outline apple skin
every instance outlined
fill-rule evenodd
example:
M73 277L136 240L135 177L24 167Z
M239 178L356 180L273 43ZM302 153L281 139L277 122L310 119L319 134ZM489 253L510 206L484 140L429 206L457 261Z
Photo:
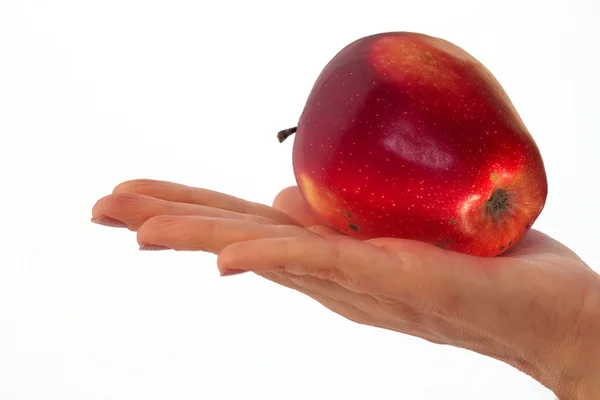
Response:
M293 147L293 163L295 178L306 201L325 223L343 233L363 240L382 237L401 238L426 242L451 251L480 256L495 256L515 245L528 231L543 209L547 195L547 178L540 151L504 90L490 72L467 52L445 40L412 32L389 32L366 37L349 44L329 62L316 81L299 121Z

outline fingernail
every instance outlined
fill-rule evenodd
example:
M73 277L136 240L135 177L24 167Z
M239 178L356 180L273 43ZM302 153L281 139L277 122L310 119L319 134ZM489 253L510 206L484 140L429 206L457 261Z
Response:
M166 246L151 244L142 244L139 246L139 250L146 251L153 251L166 250L170 250L172 249Z
M128 226L127 224L117 219L111 217L105 216L101 216L97 218L96 219L92 218L91 222L102 225L112 227L123 228L127 228Z
M244 270L230 269L223 269L225 270L220 270L220 276L222 277L236 275L244 273L249 271Z

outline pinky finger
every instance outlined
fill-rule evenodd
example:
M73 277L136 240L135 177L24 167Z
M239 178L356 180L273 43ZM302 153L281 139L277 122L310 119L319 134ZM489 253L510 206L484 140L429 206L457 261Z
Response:
M316 301L329 310L339 315L352 322L362 325L371 326L394 331L423 339L436 344L443 344L443 342L435 336L427 332L420 327L413 324L404 326L403 329L399 329L397 321L392 325L388 324L385 320L378 318L370 313L346 301L340 300L329 295L305 287L295 282L287 273L269 272L257 273L264 278L283 286L300 292Z
M299 292L313 299L329 310L355 323L366 325L372 325L374 321L370 315L359 309L351 305L322 293L316 292L296 283L292 280L288 278L286 273L271 272L257 273L264 278L280 285Z

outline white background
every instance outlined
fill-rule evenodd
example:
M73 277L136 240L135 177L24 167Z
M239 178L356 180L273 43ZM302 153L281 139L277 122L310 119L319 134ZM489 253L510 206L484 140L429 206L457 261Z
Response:
M412 399L552 399L551 393L529 378L503 364L466 351L439 346L399 334L355 325L327 311L309 298L249 275L219 279L212 254L138 251L134 233L90 224L91 206L121 181L141 177L164 179L210 188L269 204L278 190L293 183L290 142L280 145L274 136L278 130L295 125L313 82L328 60L347 43L369 34L396 30L417 31L446 38L466 49L489 67L505 87L540 147L546 163L550 188L548 203L536 226L567 244L599 271L599 183L600 4L597 0L516 1L279 1L21 0L0 0L0 390L0 400L77 399Z

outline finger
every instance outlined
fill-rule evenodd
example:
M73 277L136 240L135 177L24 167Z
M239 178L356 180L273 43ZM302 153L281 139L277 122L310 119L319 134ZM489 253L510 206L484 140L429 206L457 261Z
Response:
M252 202L222 193L205 189L192 187L180 184L164 181L144 179L138 179L121 183L114 188L113 193L132 193L141 194L169 201L183 203L202 205L240 213L262 216L277 221L282 224L299 225L297 221L288 215L271 207L258 203Z
M379 321L380 325L385 323L388 326L397 325L410 326L419 326L425 317L415 307L397 300L392 302L386 301L380 296L376 296L370 293L358 293L347 289L332 281L318 278L308 275L302 275L298 276L287 272L281 272L288 280L315 293L320 293L338 301L349 304L353 304L353 307L370 315L375 320ZM393 319L393 323L388 322Z
M361 324L372 324L372 317L368 314L350 305L321 292L313 290L297 283L290 278L289 274L274 272L266 272L257 274L264 278L280 285L299 292L313 299L331 311L342 316L350 321Z
M402 294L391 303L383 297L374 295L377 291L382 289L382 283L393 278L390 272L398 275L398 267L391 271L384 271L384 266L390 263L389 255L378 249L358 241L343 240L343 242L335 245L328 241L321 241L324 245L309 243L304 257L298 262L299 268L291 263L290 246L277 245L278 249L288 253L284 260L275 261L272 265L286 265L276 269L276 273L295 285L304 288L312 293L320 293L338 301L354 305L356 309L368 313L382 324L391 315L395 316L397 325L400 319L404 325L418 325L423 317L415 307L401 300ZM266 261L266 256L274 251L254 245L257 241L253 240L254 254L260 253L261 261L251 266L252 257L243 250L235 256L239 262L232 261L229 252L244 247L242 242L222 252L217 264L221 270L238 269L248 269L258 272L252 266L256 265L270 272L270 261ZM364 263L358 266L354 263L364 261L358 258L366 253L369 264ZM344 246L358 250L352 253L346 253ZM284 238L278 242L290 241L290 238ZM400 276L401 280L406 281L407 276ZM310 237L301 242L312 241ZM377 272L387 274L381 277ZM361 247L369 252L361 252ZM315 260L319 263L315 267ZM369 287L369 280L373 281ZM277 240L268 240L269 243ZM395 295L400 294L396 290Z
M264 278L286 287L290 288L306 295L312 298L331 311L355 323L367 325L400 332L425 339L434 343L441 344L441 340L431 332L428 331L418 324L407 320L400 321L396 320L392 322L388 321L389 317L385 310L379 311L380 305L370 306L368 302L364 302L364 298L358 298L356 294L347 291L338 287L338 291L331 291L331 284L324 281L318 282L313 282L307 285L307 280L284 272L257 273ZM340 292L346 292L342 296Z
M296 236L302 237L317 236L303 228L290 225L267 225L248 221L196 216L163 216L152 217L139 228L137 239L142 249L148 248L167 248L177 250L197 250L211 252L217 254L224 248L232 243L260 238Z
M271 271L284 271L300 276L307 275L335 282L341 286L356 293L366 293L400 304L405 304L430 312L443 312L453 316L465 301L477 301L478 296L488 294L494 287L494 272L476 266L479 259L445 251L430 245L416 251L418 245L395 253L368 243L345 238L319 239L308 237L282 237L255 240L234 243L221 252L217 261L220 270L234 269L258 272Z
M305 200L297 186L292 186L281 191L276 197L273 203L273 207L292 217L304 226L309 226L323 224L323 220L314 212Z
M308 226L306 229L317 234L318 235L325 238L325 237L340 236L345 236L344 234L328 226L324 225L311 225L313 226Z
M475 326L482 326L493 307L485 303L496 303L508 297L498 297L494 281L484 273L474 274L474 265L459 265L450 253L429 245L424 253L407 251L410 245L392 257L387 250L360 241L340 240L315 240L311 238L293 238L285 237L238 242L224 249L219 255L218 262L219 269L251 270L257 273L275 272L288 277L288 281L313 293L322 293L339 302L348 304L370 316L372 320L369 324L417 336L436 343L449 342L439 335L439 328L449 324L459 326L458 335L463 338L465 332L471 335ZM344 290L336 291L328 280L337 284Z
M110 221L119 221L131 230L136 231L145 222L152 217L160 215L192 215L227 219L242 220L271 225L278 223L268 218L251 214L246 214L195 204L169 201L145 195L121 192L109 195L99 200L94 206L92 210L92 221L102 224L108 219Z
M575 252L556 240L541 232L534 229L531 229L516 245L510 248L505 252L500 255L500 257L523 258L533 258L546 257L549 255L557 255L582 261L580 257Z
M255 272L274 271L284 271L297 275L309 275L322 279L333 281L353 291L360 292L368 292L376 287L383 288L390 285L390 277L405 278L399 275L400 269L417 270L423 263L420 259L408 260L409 256L402 267L396 266L396 261L389 252L350 238L323 239L303 236L305 237L285 237L271 238L234 243L222 252L218 260L220 270L235 269L247 269Z

